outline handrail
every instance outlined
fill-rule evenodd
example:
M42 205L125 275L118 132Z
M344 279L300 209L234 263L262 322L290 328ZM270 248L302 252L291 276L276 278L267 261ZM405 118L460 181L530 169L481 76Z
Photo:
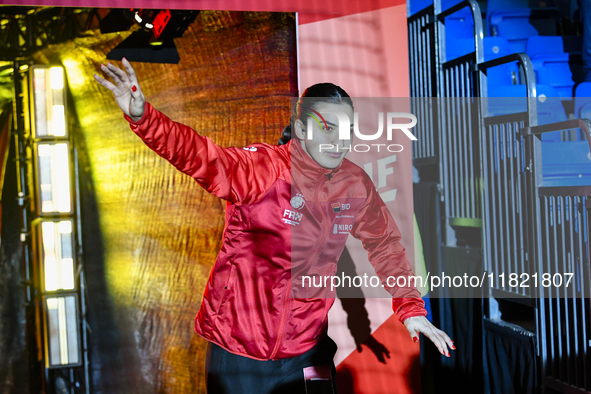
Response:
M470 2L473 2L473 0L464 0L441 12L435 16L436 20L442 20L446 17L464 8L465 7L471 7Z
M520 62L524 68L525 84L527 88L528 97L536 97L535 75L531 61L528 55L524 53L514 53L502 57L484 62L478 63L477 66L480 69L486 69L494 67L500 65L509 63L515 61Z
M465 0L458 3L442 12L437 13L437 10L440 9L440 0L434 0L434 21L436 22L440 21L443 22L445 18L466 7L470 8L474 23L475 52L476 56L476 63L480 63L484 61L483 38L483 28L482 15L479 4L474 0Z
M536 86L536 80L535 75L531 61L528 55L524 53L514 53L503 57L476 64L476 67L480 70L486 70L493 67L515 61L519 62L523 68L527 95L527 105L529 117L529 127L537 126L537 100L531 100L537 97Z
M475 49L476 57L476 62L480 63L484 61L483 41L483 28L482 15L479 4L474 0L465 0L435 15L435 21L443 21L448 16L466 7L471 8L474 24Z
M535 135L551 132L576 128L581 128L585 132L591 153L591 135L590 131L591 127L591 120L585 118L580 119L575 119L542 125L530 127L525 127L520 130L520 134L524 136L526 135L537 134Z

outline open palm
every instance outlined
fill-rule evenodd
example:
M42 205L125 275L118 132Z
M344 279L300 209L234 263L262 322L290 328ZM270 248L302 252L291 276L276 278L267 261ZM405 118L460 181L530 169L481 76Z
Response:
M109 62L107 65L101 64L101 68L113 81L113 83L94 73L95 80L103 86L111 91L114 96L117 103L121 110L128 116L135 121L140 120L144 113L145 103L145 98L139 85L135 71L127 59L123 58L122 63L125 69L125 72Z

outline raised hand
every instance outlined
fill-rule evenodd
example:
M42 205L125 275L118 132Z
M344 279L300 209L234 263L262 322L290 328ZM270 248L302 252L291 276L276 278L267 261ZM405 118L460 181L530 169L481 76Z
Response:
M428 319L423 316L418 316L416 317L411 317L404 320L404 324L415 342L418 340L418 332L422 333L432 341L438 349L440 353L450 358L448 347L455 350L453 342L444 331L440 330L430 323Z
M139 85L135 71L127 59L123 58L122 62L125 72L109 62L107 65L101 64L101 69L115 82L113 83L94 73L95 80L103 86L112 92L119 107L125 114L135 121L139 121L144 113L145 103L145 98Z

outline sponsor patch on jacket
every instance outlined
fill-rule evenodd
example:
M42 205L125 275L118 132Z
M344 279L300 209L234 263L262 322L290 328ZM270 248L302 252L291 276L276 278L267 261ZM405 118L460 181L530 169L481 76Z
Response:
M294 226L299 225L303 217L303 215L304 214L293 211L286 209L285 208L282 220L287 224L294 225Z
M332 203L331 206L333 210L334 213L339 213L343 211L348 210L351 208L351 204L348 203L344 204L336 203Z
M352 229L353 224L334 224L333 227L333 234L348 234Z

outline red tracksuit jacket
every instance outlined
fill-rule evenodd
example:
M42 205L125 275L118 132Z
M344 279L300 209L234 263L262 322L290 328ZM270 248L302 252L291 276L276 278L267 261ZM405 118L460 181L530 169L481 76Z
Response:
M427 315L420 294L415 288L387 287L385 281L387 276L406 276L413 275L403 247L399 230L371 180L362 169L346 159L336 169L327 169L320 166L304 152L297 141L280 146L254 144L244 148L222 148L188 127L172 121L147 103L144 115L137 123L126 117L133 131L153 150L174 165L177 169L193 178L209 192L227 201L223 243L207 284L201 307L195 319L195 330L201 336L233 353L261 360L288 358L302 354L313 347L326 333L328 312L334 301L334 293L328 288L317 288L303 285L302 277L334 275L349 233L361 240L369 255L369 260L393 297L393 308L401 321L409 317Z

